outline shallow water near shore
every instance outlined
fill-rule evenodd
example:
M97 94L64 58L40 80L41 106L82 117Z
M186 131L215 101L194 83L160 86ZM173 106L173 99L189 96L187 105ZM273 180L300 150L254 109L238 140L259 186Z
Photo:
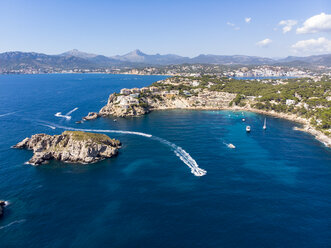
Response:
M122 88L143 87L166 77L158 76L76 74L57 75L0 75L0 199L10 201L0 222L0 247L191 247L327 247L331 242L330 228L331 208L331 151L308 134L293 130L297 124L289 121L267 116L267 131L262 130L264 115L238 111L196 111L186 110L156 111L140 118L118 118L115 123L112 118L101 118L81 124L74 123L91 111L97 111L105 104L110 93L117 92ZM35 133L59 134L64 130L58 126L83 129L104 130L121 130L145 133L164 139L182 148L207 174L201 177L194 176L188 166L168 145L150 137L130 134L106 133L111 137L121 140L123 146L118 156L92 165L77 166L53 161L48 165L37 167L24 164L32 155L32 151L9 149L12 145ZM251 133L245 133L245 125L251 125ZM231 143L235 145L235 150L227 146ZM241 121L244 115L247 122Z

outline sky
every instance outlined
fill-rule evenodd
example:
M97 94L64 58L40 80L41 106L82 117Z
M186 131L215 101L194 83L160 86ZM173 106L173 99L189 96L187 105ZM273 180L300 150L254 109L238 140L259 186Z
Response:
M192 57L202 54L262 56L276 58L290 56L304 56L331 53L331 0L279 0L275 1L263 0L234 0L228 1L218 0L123 0L117 1L89 0L58 0L54 1L40 0L0 0L0 52L14 51L39 52L49 54L59 54L72 49L76 49L86 52L109 56L125 54L135 49L139 49L148 54L175 54Z

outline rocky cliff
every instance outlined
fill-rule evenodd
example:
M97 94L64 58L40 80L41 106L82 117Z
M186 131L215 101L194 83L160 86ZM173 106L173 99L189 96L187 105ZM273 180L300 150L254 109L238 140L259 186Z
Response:
M136 89L125 89L121 91L121 94L111 94L106 105L100 110L99 115L104 116L110 115L119 117L134 116L138 116L146 114L153 110L176 109L224 109L229 107L229 103L235 98L236 94L232 94L230 93L205 90L201 90L194 92L190 92L170 91L160 89L156 87L146 87L148 88Z
M238 80L230 78L225 78L214 75L206 76L172 77L153 83L150 87L127 89L123 89L118 93L111 94L106 105L97 113L91 113L85 119L96 118L100 116L108 116L110 115L119 117L136 116L140 116L154 110L177 109L216 110L232 110L249 111L276 116L280 118L284 118L304 124L304 128L300 129L313 135L326 146L331 147L330 111L331 97L329 89L330 87L330 79L322 79L315 78L314 82L310 79L292 79Z
M120 141L110 138L106 135L102 134L90 133L78 131L66 131L59 135L36 134L30 137L32 138L27 138L12 147L33 150L34 154L32 158L28 162L29 164L36 165L47 163L49 160L54 159L69 163L80 163L82 164L93 163L116 155L121 145Z

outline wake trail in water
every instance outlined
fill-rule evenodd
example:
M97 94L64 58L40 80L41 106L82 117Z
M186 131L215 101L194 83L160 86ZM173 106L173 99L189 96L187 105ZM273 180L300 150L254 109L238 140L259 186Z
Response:
M53 116L65 118L68 120L72 119L71 118L71 116L63 115L62 116L62 112L58 112Z
M200 168L195 160L191 157L189 153L188 153L182 148L173 143L170 142L162 138L161 138L154 136L153 135L152 139L157 140L162 143L172 148L172 149L178 158L179 157L181 161L182 161L191 169L191 173L195 175L196 176L202 176L206 175L207 171L203 169Z
M162 138L148 134L140 132L129 131L117 130L113 130L91 129L85 129L68 127L59 125L52 123L44 122L48 124L45 124L41 123L42 125L47 126L49 127L50 125L57 128L75 131L86 131L90 132L109 133L113 133L128 134L141 136L153 139L159 141L159 142L168 146L174 151L175 155L191 169L191 173L195 175L196 176L202 176L206 175L207 171L203 169L200 168L195 160L182 148L173 143L170 142Z
M2 117L14 114L15 113L17 112L8 112L10 113L0 114L0 117Z
M77 110L78 110L78 107L77 107L73 109L66 114L66 116L70 116L71 114Z
M53 116L64 118L68 120L72 119L71 118L71 116L69 116L79 108L77 107L73 109L68 112L67 114L63 115L62 116L62 112L58 112Z
M46 126L54 130L55 128L56 130L56 127L49 125L43 125Z
M10 223L6 225L2 226L0 226L0 230L3 229L7 228L15 224L17 224L22 223L26 221L26 219L20 219L22 220L17 220Z

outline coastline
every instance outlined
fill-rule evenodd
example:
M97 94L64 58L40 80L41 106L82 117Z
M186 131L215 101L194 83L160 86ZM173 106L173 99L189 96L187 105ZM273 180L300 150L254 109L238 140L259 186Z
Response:
M162 80L153 85L141 88L121 89L120 93L114 93L110 94L106 105L102 107L98 113L90 112L84 119L95 119L101 116L128 117L142 116L156 110L169 110L173 109L190 110L219 110L242 111L248 111L284 119L301 124L301 127L296 127L295 130L302 131L310 134L327 147L331 149L331 137L327 131L319 131L316 127L311 124L311 120L298 115L295 113L285 113L287 108L278 110L283 112L277 112L273 110L258 109L251 106L255 103L255 97L246 101L243 106L238 106L241 99L241 96L233 92L209 89L206 82L193 81L190 79L183 78L181 81L176 78ZM209 81L208 86L215 86L215 83ZM202 82L204 87L198 87ZM223 85L227 82L223 82Z
M294 114L278 113L274 111L270 111L270 112L262 110L251 108L237 108L238 111L239 110L249 111L252 112L267 115L279 118L284 119L298 123L304 125L301 127L295 127L294 130L300 131L308 133L313 136L317 140L327 147L331 149L331 138L326 135L320 131L316 130L313 126L310 125L308 120L304 118L298 116ZM236 109L234 106L233 110L235 110Z
M310 125L308 120L304 118L297 116L293 114L279 113L274 111L270 111L270 112L264 110L256 109L249 107L244 107L234 106L236 107L218 108L208 108L210 107L202 108L196 108L192 107L184 108L178 108L176 109L199 110L222 110L241 111L245 111L272 116L278 118L284 119L304 125L301 127L295 127L294 130L305 132L313 136L317 140L327 147L331 149L331 138L326 135L320 131L316 130L315 128ZM177 108L169 108L167 109L153 109L153 111L156 110L156 111L161 110L172 110Z
M179 108L157 109L153 109L153 111L164 110L184 109L191 110L222 110L241 111L245 111L257 113L275 117L278 118L284 119L304 125L301 127L295 127L294 130L305 132L313 136L317 140L327 147L331 149L331 138L326 135L320 131L316 130L315 128L310 125L308 120L304 118L297 116L293 114L279 113L274 111L270 111L270 112L264 110L256 109L249 107L244 107L234 106L236 107L218 108L212 108L208 107L204 108L196 108L192 107L184 108Z
M152 111L169 110L176 110L174 109L183 110L220 110L241 111L245 111L272 116L278 118L284 119L301 124L302 125L304 126L301 127L295 127L294 130L305 132L313 136L317 140L327 147L331 149L331 138L326 135L320 131L316 130L315 128L310 125L308 120L304 118L298 116L294 114L280 113L273 111L267 111L253 108L249 107L242 107L237 106L233 107L224 107L220 108L208 107L196 107L174 108L154 108L150 110ZM103 116L103 117L106 115L98 115L98 117ZM139 115L135 117L139 117L142 115Z

